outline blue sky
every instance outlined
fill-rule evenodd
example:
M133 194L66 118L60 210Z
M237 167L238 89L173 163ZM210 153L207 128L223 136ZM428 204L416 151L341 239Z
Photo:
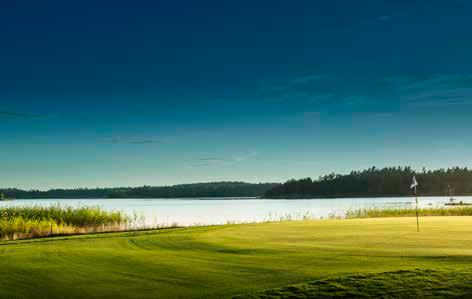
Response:
M238 180L253 182L276 181L377 166L407 165L431 168L472 165L472 142L470 138L472 105L472 3L468 1L406 1L75 1L3 1L0 6L0 187L34 188L159 185L205 181Z

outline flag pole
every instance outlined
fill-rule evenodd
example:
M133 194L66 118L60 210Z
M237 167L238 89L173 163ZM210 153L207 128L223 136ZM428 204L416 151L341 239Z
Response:
M416 216L417 220L416 218L417 222L417 232L421 231L419 229L419 222L418 207L418 199L417 192L417 188L415 185L414 189L415 187L415 191L416 207Z

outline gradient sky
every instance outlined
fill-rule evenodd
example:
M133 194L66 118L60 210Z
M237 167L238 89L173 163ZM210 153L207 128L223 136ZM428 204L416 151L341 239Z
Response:
M253 182L276 181L367 168L400 165L430 168L472 166L472 1L274 1L116 1L0 1L0 187L34 188L159 185L205 181L238 180Z

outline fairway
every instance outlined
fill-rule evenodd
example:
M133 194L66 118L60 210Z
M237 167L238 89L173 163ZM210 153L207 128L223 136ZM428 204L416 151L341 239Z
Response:
M425 217L420 219L421 233L416 233L416 220L412 218L393 218L303 221L187 228L133 233L100 234L48 239L41 239L0 243L0 298L24 297L33 298L65 298L90 297L109 298L230 297L238 295L246 296L270 289L281 288L296 284L306 283L320 279L333 279L341 276L404 270L454 272L467 272L472 270L472 217Z

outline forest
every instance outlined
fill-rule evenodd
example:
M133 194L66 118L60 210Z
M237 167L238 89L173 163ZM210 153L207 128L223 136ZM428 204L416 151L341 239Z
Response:
M129 187L107 188L96 188L58 189L52 189L47 191L33 190L22 190L13 188L5 189L0 189L0 193L3 193L5 198L10 199L53 199L66 198L70 199L87 198L182 198L205 197L260 197L268 190L278 185L274 183L263 183L255 184L240 182L213 182L211 183L205 183L185 184L169 186L156 186Z
M361 171L352 171L348 174L337 174L333 173L321 176L317 179L305 178L297 180L292 179L282 184L276 183L262 183L254 184L242 182L219 182L184 184L169 186L152 186L132 187L96 188L54 189L45 191L37 190L23 190L12 188L0 189L0 193L7 199L16 199L101 198L185 198L214 197L254 197L277 198L368 197L412 196L414 191L409 188L414 174L419 184L417 191L419 196L451 196L472 195L472 171L467 168L454 167L446 169L429 170L425 169L417 171L409 167L394 167L380 168L372 167Z
M348 174L330 174L322 176L315 180L311 178L305 178L297 180L292 179L267 191L264 196L266 198L296 198L349 197L379 197L402 196L411 196L415 192L409 188L413 177L415 174L419 185L417 188L418 195L427 196L449 196L472 195L472 170L465 168L456 167L445 169L416 171L409 167L389 167L381 169L374 167L360 171L353 171Z

